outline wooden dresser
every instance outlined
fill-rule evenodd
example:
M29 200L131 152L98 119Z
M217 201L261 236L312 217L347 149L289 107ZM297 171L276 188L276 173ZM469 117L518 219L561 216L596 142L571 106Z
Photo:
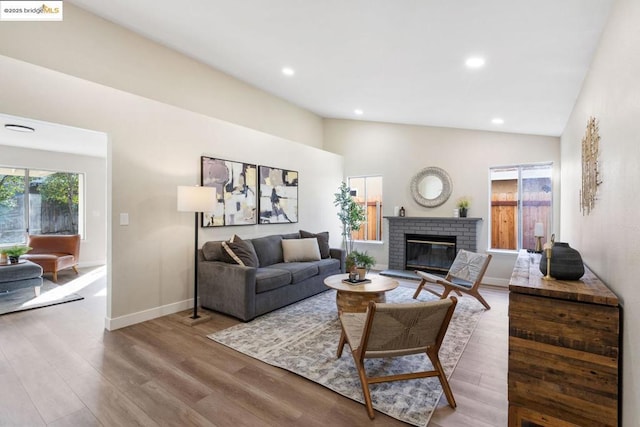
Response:
M528 253L524 250L519 253L509 286L509 356L508 377L509 427L563 426L618 426L619 412L618 400L619 388L619 331L620 327L618 298L585 265L585 274L579 281L543 281L539 268L540 255Z

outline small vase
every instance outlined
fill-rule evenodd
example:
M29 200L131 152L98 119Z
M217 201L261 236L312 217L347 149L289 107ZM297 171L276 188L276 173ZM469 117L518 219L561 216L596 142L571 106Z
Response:
M9 254L8 259L10 264L18 264L19 262L19 256L10 256Z
M357 268L358 275L358 279L360 280L364 280L366 275L366 268Z
M559 280L579 280L585 273L583 261L579 252L570 247L568 243L560 242L555 242L551 248L550 276ZM543 275L547 275L547 262L546 251L543 250L539 266L540 270Z
M459 217L464 218L468 217L467 216L467 208L459 208Z

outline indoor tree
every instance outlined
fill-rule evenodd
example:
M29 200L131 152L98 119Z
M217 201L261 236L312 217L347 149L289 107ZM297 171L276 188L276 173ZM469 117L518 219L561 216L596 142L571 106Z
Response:
M338 207L338 217L342 224L343 229L342 233L344 246L348 256L353 250L353 237L352 232L358 231L363 223L366 219L365 211L364 207L357 203L351 195L351 190L344 181L342 182L336 194L335 192L334 206Z

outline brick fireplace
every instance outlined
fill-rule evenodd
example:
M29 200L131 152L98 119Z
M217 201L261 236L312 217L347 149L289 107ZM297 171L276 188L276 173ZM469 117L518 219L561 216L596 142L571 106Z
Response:
M389 222L389 261L388 268L391 270L405 270L406 235L415 235L448 236L455 237L456 246L457 250L464 249L477 253L477 243L478 227L483 218L458 218L436 217L407 217L387 216L386 218Z

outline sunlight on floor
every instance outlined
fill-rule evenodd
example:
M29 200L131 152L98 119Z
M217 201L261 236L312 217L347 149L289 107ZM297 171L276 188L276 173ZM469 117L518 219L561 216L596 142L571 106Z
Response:
M106 266L102 266L82 275L76 279L43 294L25 303L20 307L26 308L59 300L82 289L99 279L105 276L106 272ZM99 291L99 293L95 295L97 296L103 292L106 296L106 289Z

